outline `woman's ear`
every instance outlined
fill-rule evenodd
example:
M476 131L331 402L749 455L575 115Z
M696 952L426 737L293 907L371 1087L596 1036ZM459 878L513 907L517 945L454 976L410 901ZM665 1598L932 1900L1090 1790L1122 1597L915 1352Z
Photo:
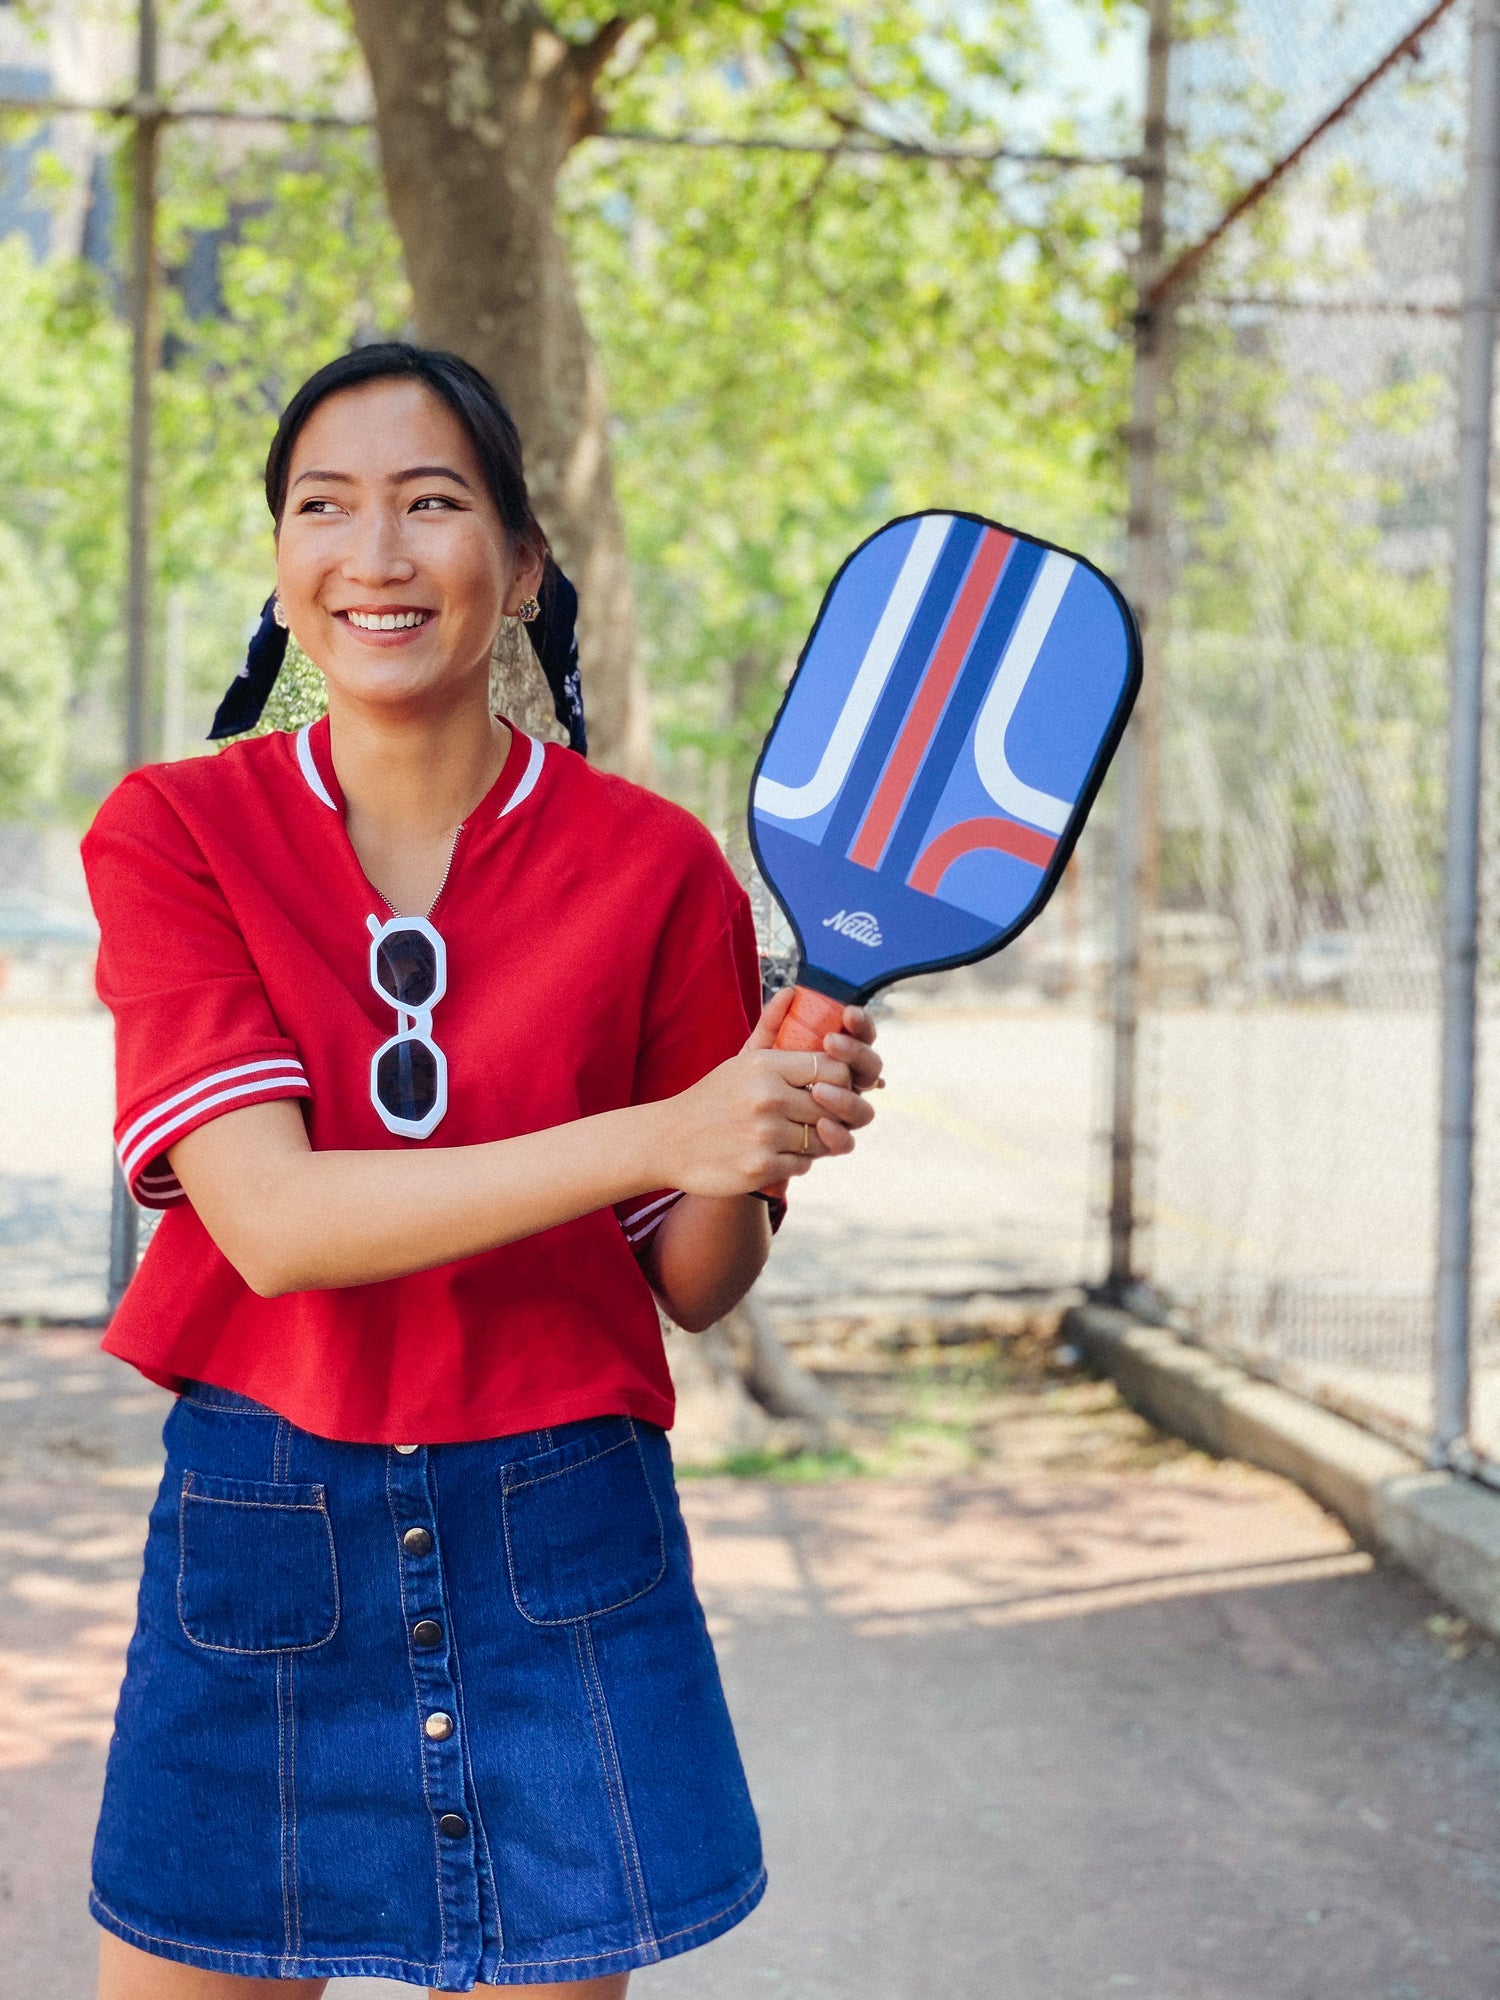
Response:
M528 538L520 543L516 552L516 566L502 607L506 616L515 618L522 603L539 596L544 575L546 554L545 545L539 547Z

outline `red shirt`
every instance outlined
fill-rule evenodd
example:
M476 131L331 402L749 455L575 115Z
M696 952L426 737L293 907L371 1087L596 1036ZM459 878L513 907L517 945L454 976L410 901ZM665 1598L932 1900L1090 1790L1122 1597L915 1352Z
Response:
M129 775L101 807L83 849L101 935L97 989L116 1019L117 1148L136 1199L166 1212L103 1344L166 1387L192 1378L244 1393L318 1435L352 1441L430 1443L482 1438L613 1413L670 1425L674 1404L654 1299L634 1256L674 1196L644 1196L493 1251L385 1282L260 1299L213 1244L165 1157L185 1134L232 1109L282 1096L300 1098L314 1150L462 1145L514 1136L682 1091L742 1046L760 997L750 905L708 832L677 806L514 730L505 769L459 831L448 875L428 918L447 944L447 991L432 1010L432 1036L448 1059L448 1110L421 1142L389 1133L370 1101L371 1056L398 1028L394 1008L371 987L369 919L393 914L365 877L347 835L326 724L243 743L217 757L148 768Z

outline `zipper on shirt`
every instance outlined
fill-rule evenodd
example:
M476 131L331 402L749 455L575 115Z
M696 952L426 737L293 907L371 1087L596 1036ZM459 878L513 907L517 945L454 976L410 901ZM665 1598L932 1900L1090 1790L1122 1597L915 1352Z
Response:
M467 826L466 821L460 823L452 838L447 863L436 893L425 911L421 913L424 919L430 921L451 877L459 842ZM411 914L397 910L390 900L377 890L381 900L393 918Z
M424 915L429 922L446 888L452 872L460 841L467 825L466 821L460 823L454 834L445 870L436 892Z

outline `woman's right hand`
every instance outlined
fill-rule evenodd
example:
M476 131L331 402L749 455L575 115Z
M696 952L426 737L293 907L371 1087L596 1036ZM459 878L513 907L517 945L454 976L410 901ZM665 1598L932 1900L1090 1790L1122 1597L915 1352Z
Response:
M688 1090L654 1108L662 1117L660 1184L694 1194L723 1197L751 1194L768 1184L805 1173L816 1160L852 1152L855 1131L870 1122L874 1108L852 1088L850 1066L828 1054L775 1049L775 1037L793 997L789 989L772 997L741 1054L723 1063Z

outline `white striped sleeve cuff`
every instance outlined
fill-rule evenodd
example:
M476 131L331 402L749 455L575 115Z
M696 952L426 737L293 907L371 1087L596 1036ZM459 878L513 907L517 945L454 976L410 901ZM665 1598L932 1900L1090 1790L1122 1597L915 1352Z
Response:
M308 1096L312 1092L303 1066L295 1057L266 1058L216 1070L165 1098L135 1119L119 1137L117 1149L123 1174L137 1201L148 1207L166 1207L184 1198L182 1188L164 1156L167 1149L185 1134L223 1111L286 1096Z
M627 1241L638 1253L663 1220L671 1206L681 1199L681 1191L672 1191L653 1198L629 1213L620 1216L620 1222Z

